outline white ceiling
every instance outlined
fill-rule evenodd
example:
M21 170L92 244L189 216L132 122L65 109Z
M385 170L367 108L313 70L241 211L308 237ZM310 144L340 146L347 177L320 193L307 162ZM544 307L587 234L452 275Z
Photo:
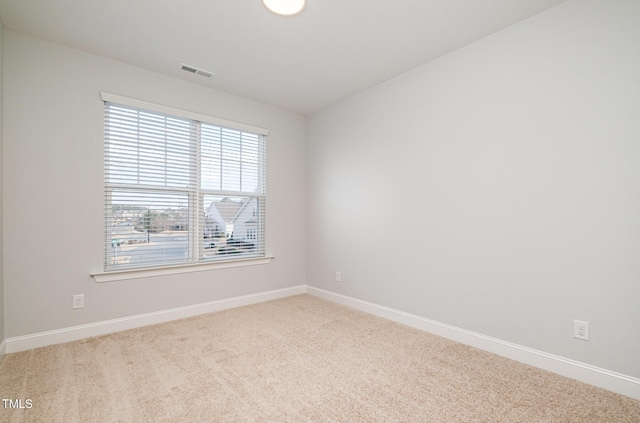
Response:
M0 18L5 28L120 61L306 115L558 4L565 0L310 0L302 13L293 17L284 17L269 13L259 0L0 0ZM209 80L180 70L181 62L216 73Z

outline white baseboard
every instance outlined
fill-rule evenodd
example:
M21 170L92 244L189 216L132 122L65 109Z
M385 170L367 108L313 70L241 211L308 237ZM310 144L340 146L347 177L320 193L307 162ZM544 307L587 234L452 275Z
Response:
M570 378L636 399L640 400L640 379L618 373L501 340L372 303L313 287L302 285L293 287L259 293L133 316L5 339L0 344L0 363L6 354L103 335L116 332L195 316L199 315L306 293L374 315L431 333Z
M6 339L6 352L11 353L88 338L160 323L186 318L222 310L253 304L305 293L305 286L301 285L293 287L253 294L171 309L82 325ZM5 346L5 341L0 345Z
M640 400L640 379L614 372L576 361L515 344L480 334L372 303L306 285L306 293L371 314L381 317L421 330L431 333L502 356L526 364L636 399Z

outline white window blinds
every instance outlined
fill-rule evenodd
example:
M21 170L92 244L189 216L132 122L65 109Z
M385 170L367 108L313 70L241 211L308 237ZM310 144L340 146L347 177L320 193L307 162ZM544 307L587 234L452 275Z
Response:
M265 134L222 126L186 117L176 116L142 107L134 100L134 106L105 101L105 271L144 268L265 255Z

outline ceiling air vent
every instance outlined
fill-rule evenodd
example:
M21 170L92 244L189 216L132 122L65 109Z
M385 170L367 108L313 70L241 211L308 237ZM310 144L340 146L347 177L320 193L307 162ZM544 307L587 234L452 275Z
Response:
M181 69L188 72L201 76L209 78L215 75L211 72L185 64L181 64Z

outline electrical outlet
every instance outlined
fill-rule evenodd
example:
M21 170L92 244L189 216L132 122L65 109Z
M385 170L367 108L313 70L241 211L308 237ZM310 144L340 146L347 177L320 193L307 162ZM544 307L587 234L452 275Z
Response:
M341 282L341 272L337 271L336 272L335 278L336 282Z
M587 340L588 342L589 338L589 323L584 321L574 320L574 337L578 339Z
M84 296L83 294L79 294L77 295L73 295L73 300L72 307L73 309L77 309L84 308Z

